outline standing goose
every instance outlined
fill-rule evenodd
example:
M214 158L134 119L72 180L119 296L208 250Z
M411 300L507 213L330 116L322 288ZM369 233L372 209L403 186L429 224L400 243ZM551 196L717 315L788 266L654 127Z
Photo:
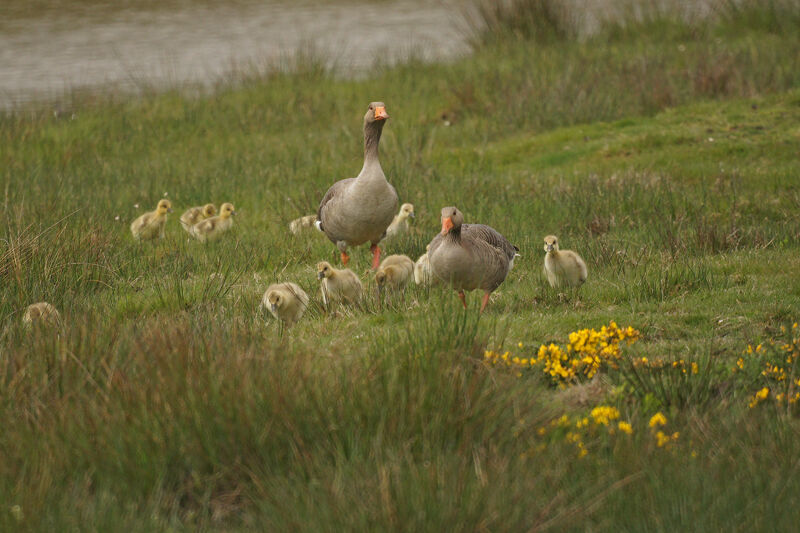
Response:
M497 231L488 226L480 224L463 224L463 215L456 207L446 207L441 210L442 231L431 242L428 254L431 270L436 277L451 285L457 291L462 303L466 309L465 290L483 289L484 293L481 306L481 312L485 309L490 295L505 279L512 267L518 249Z
M377 269L380 262L380 250L377 243L383 238L397 211L398 197L394 187L387 181L379 161L378 148L381 133L386 120L389 116L382 102L373 102L369 106L364 118L364 163L361 171L357 177L345 179L337 182L327 191L319 206L316 225L337 247L341 253L342 264L347 265L349 258L347 251L348 246L357 246L369 241L373 255L372 268Z

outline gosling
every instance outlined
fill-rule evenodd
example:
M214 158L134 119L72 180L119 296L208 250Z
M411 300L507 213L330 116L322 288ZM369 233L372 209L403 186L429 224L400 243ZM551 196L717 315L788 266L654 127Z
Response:
M172 212L172 206L170 201L166 199L162 199L158 203L156 210L145 213L132 222L130 228L135 240L139 241L148 240L152 240L156 238L163 239L167 218L167 214Z
M414 263L410 258L404 255L391 255L385 258L376 272L375 277L376 283L380 292L383 288L396 289L401 289L405 287L409 280L413 277Z
M47 302L38 302L28 306L22 318L23 324L27 326L42 325L55 326L59 324L61 319L59 311L51 304Z
M549 283L553 288L557 288L564 284L574 287L579 287L587 280L587 266L581 257L573 251L567 250L559 251L557 236L549 235L544 239L544 250L547 252L545 256L544 265L545 272Z
M199 206L190 208L181 215L180 220L181 225L187 232L191 233L191 228L200 221L210 218L216 215L216 207L210 203L203 206Z
M267 308L276 319L281 320L290 327L300 320L308 306L309 298L302 288L294 283L289 282L272 284L268 287L262 299L262 305Z
M417 285L424 285L426 286L431 285L434 280L431 269L427 251L431 245L428 245L424 254L419 257L414 266L414 280Z
M386 231L385 239L392 239L403 235L408 232L410 227L409 218L415 218L414 205L409 203L403 203L399 212L394 218L392 222Z
M333 301L346 301L350 303L356 303L360 300L363 288L360 280L356 274L350 269L336 269L327 262L321 262L317 264L317 276L321 283L321 290L323 301L326 307Z
M290 232L295 235L299 234L302 230L306 228L310 228L314 227L317 220L316 215L310 215L304 216L291 221L289 225Z
M229 203L223 203L220 209L220 214L199 222L193 226L190 233L194 237L201 242L209 242L217 239L224 233L231 229L233 225L233 221L231 217L236 215L233 204Z

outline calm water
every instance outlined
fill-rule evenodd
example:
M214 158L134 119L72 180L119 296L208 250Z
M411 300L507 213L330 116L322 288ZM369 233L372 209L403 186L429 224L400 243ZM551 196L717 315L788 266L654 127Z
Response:
M463 53L467 50L462 13L459 8L443 2L414 0L370 2L294 2L242 0L216 3L170 2L123 9L96 2L76 7L66 2L66 7L53 6L32 13L16 0L0 0L0 4L10 1L12 6L0 9L0 53L0 107L9 109L31 100L60 97L71 89L110 85L134 91L142 87L165 87L188 83L209 85L238 70L264 67L286 58L296 50L309 48L322 53L340 69L350 71L366 68L377 59L390 62L405 58L411 52L426 59L449 58Z

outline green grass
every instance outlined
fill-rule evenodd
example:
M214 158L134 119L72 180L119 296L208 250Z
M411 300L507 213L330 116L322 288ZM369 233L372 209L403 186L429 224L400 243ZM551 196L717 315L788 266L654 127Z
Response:
M747 402L764 383L758 364L736 375L730 371L747 346L776 337L800 315L800 58L800 33L737 19L706 24L701 32L676 25L659 32L619 28L579 42L514 38L494 39L457 63L376 68L361 80L343 80L314 67L247 80L198 98L176 91L145 96L75 94L57 117L44 107L0 118L0 417L0 530L180 530L185 529L266 530L792 530L796 527L798 419L768 402L751 410ZM378 301L365 248L351 254L371 297L361 309L324 313L312 265L337 258L335 248L317 232L290 237L288 220L311 212L332 181L357 174L361 161L360 119L369 100L384 99L391 117L382 142L382 163L389 179L418 212L413 233L386 251L419 255L437 230L440 207L455 203L469 220L491 224L521 248L521 257L480 318L475 294L466 313L451 290L412 288L391 303ZM529 357L542 342L564 343L569 332L610 322L637 327L643 337L625 352L633 358L698 361L699 373L674 376L626 367L604 373L605 387L587 403L571 401L532 371L521 375L482 363L485 348ZM176 219L183 208L207 202L233 201L239 215L230 238L206 246L188 242ZM557 294L542 278L542 238L551 232L588 261L590 279L580 291ZM539 433L565 412L578 419L598 403L617 406L634 435L585 434L588 455L580 459L564 430ZM313 296L313 305L298 325L288 331L257 307L269 282L293 280ZM136 244L127 224L166 193L176 207L163 242ZM26 304L46 299L63 311L64 328L26 331L19 322ZM670 448L657 447L647 421L660 410L680 437Z

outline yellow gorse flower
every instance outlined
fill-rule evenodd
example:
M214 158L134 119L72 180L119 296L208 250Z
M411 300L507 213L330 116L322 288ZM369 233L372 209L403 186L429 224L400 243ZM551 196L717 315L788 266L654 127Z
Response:
M652 416L649 422L649 427L653 428L657 426L665 426L667 422L666 417L660 412L659 412Z

